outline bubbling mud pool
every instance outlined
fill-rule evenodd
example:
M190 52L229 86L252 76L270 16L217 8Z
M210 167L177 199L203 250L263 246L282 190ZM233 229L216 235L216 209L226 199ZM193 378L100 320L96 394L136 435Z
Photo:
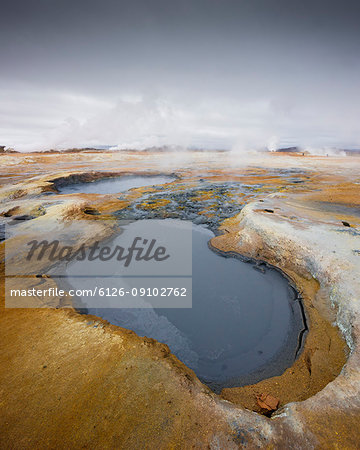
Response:
M192 225L192 308L98 308L88 307L86 297L79 298L84 307L83 312L101 317L113 324L135 331L138 335L153 338L168 345L172 353L193 370L201 380L216 392L220 392L222 388L252 384L269 377L279 375L287 368L292 365L302 344L301 339L305 326L301 303L295 291L284 276L275 269L254 270L255 265L233 257L225 257L216 253L209 248L208 242L214 235L210 230L198 225ZM131 232L137 235L136 226L153 223L157 223L160 233L173 233L173 240L178 239L178 229L176 225L179 221L169 219L165 220L142 220L124 225L124 233ZM70 263L67 269L68 283L75 289L89 287L98 283L95 279L77 277L77 273L84 273L84 261ZM121 245L123 234L113 239L113 245ZM120 277L114 281L119 287L124 284ZM109 265L109 277L113 273Z
M59 191L61 194L84 193L107 194L111 194L126 191L133 188L156 185L160 185L174 181L175 177L158 175L150 176L141 176L126 175L118 177L103 179L91 182L85 182L70 184L59 187Z

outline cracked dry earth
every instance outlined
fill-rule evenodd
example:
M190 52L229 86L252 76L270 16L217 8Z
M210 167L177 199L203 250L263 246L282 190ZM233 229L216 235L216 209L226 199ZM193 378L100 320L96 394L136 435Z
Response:
M0 155L0 211L2 224L8 224L9 234L2 244L2 269L0 327L0 447L5 448L234 448L242 447L297 448L358 448L360 441L360 352L359 348L360 252L360 160L355 157L342 158L281 155L261 155L245 160L229 153L190 152L185 154L118 152ZM262 381L256 385L227 389L217 395L199 381L194 373L170 353L167 346L91 316L80 315L56 296L35 309L5 308L4 246L15 254L22 241L38 235L51 237L55 230L74 235L79 244L116 233L117 219L124 218L183 218L209 226L216 234L210 245L222 252L236 252L246 257L267 262L281 269L296 285L303 299L309 330L302 353L283 375ZM147 186L116 194L61 194L61 185L73 182L87 182L126 174L173 175L175 181L159 186ZM279 409L269 417L263 415L255 397L265 393L280 399ZM35 286L43 281L36 278L21 280L26 286ZM87 226L75 227L79 219Z

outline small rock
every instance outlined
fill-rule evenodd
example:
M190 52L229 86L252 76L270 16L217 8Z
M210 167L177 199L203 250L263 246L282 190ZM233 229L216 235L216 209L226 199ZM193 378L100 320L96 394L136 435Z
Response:
M83 210L83 211L85 214L92 215L101 215L99 214L101 213L94 208L88 207Z
M279 399L276 398L269 394L263 393L261 395L257 396L257 402L260 407L268 411L274 411L278 408L279 404Z
M21 215L13 216L13 220L20 220L22 221L31 220L35 218L35 216L24 214L25 215Z

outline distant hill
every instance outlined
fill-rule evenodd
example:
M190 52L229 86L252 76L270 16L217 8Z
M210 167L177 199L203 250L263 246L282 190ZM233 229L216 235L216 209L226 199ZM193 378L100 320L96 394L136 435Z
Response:
M360 156L360 149L344 149L346 150L341 150L348 156Z
M276 150L276 152L297 153L301 153L304 151L300 149L300 148L296 146L291 146L293 147L281 148Z
M74 148L59 150L53 149L35 152L38 153L50 154L53 153L68 153L95 152L103 152L108 150L94 148L88 147L84 147L86 148Z
M348 156L360 156L360 149L349 149L335 148L333 149L328 150L330 151L324 150L323 153L319 153L322 154L326 155L327 153L331 155L341 154L345 153L347 157ZM312 153L316 154L316 152L308 151L296 146L291 146L293 147L281 148L276 150L276 152L285 153L295 153L312 154Z
M10 148L6 149L6 146L0 146L0 154L17 153L19 153L13 149Z

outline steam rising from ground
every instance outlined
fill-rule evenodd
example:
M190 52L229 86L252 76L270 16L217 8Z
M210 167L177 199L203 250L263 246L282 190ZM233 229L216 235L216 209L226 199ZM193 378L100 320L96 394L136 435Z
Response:
M268 150L274 151L282 147L297 145L306 151L316 154L330 154L334 152L331 148L349 145L348 136L352 136L352 146L360 142L356 137L355 121L343 123L335 118L321 116L314 124L314 112L305 104L292 105L261 99L234 99L223 97L183 99L181 95L127 94L115 99L46 90L29 90L24 88L0 91L0 98L3 108L1 112L1 144L23 151L92 147L105 147L117 150L169 146L176 150L188 148L225 149L241 155L250 151Z

